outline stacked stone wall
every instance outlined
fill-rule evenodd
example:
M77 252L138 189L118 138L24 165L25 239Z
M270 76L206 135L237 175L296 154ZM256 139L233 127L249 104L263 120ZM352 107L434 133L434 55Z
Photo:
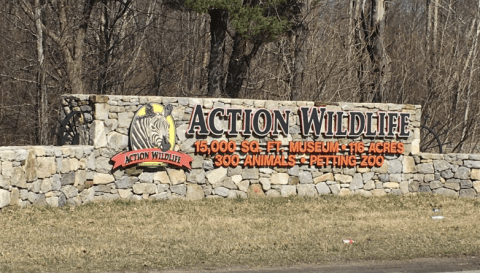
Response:
M48 146L35 146L33 147L0 147L1 172L0 179L0 207L11 205L27 206L32 204L41 206L45 205L56 206L62 206L67 204L74 205L80 204L86 201L93 200L93 191L87 188L93 186L86 181L93 178L95 166L95 160L92 146L64 146L60 147ZM92 192L92 196L88 195Z
M396 195L424 193L435 193L444 195L477 198L480 194L480 155L454 154L435 154L419 153L421 107L412 105L343 103L332 103L325 105L330 110L386 111L410 112L410 137L396 140L405 143L405 153L395 155L385 155L385 163L380 167L367 168L355 167L319 167L300 164L288 168L274 167L255 168L245 167L214 167L213 155L194 153L195 136L186 134L193 107L198 104L203 106L205 114L214 107L284 109L295 109L301 106L319 106L324 104L312 102L264 101L225 99L81 95L66 95L62 105L64 118L74 111L81 112L75 118L74 127L69 127L72 133L79 134L80 143L88 143L92 146L30 147L4 147L0 149L1 171L0 207L11 205L27 206L32 204L58 206L67 204L76 205L97 200L127 199L131 200L154 199L248 198L254 196L316 196L324 194L344 195L359 194L367 196ZM190 170L170 166L153 168L133 167L112 169L113 165L111 158L117 154L129 150L129 128L136 111L143 105L150 102L173 105L172 115L176 128L176 140L174 150L190 155L193 159ZM290 134L260 138L238 135L228 138L228 135L203 137L209 144L213 140L233 140L238 143L244 140L257 140L261 145L270 140L282 141L282 147L286 147L290 141L322 141L322 137L301 136L298 112L292 111ZM372 142L393 140L385 139L339 138L340 145L355 141L363 141L367 146Z

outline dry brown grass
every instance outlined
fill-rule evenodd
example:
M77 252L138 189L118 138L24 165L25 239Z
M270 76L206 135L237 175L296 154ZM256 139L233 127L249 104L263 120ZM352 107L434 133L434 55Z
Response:
M472 199L462 199L428 195L418 195L405 197L389 196L378 198L352 197L287 198L235 200L213 199L196 201L142 202L128 202L96 203L78 207L5 209L0 212L0 224L2 231L0 242L0 267L2 272L37 271L102 271L177 268L205 268L235 265L252 265L256 266L285 265L334 261L375 259L375 260L468 255L478 254L480 245L480 202ZM431 204L441 207L445 220L432 220ZM350 238L356 241L353 245L343 244L342 239Z

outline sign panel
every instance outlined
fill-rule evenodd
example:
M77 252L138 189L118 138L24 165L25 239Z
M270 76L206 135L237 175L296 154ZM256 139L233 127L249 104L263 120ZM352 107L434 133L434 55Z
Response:
M250 141L246 140L239 142L231 140L214 140L209 143L205 140L197 140L194 145L196 154L213 155L215 167L283 167L289 168L298 165L344 167L378 167L383 165L385 154L402 154L405 150L404 143L394 140L409 137L410 113L396 112L372 112L329 110L325 107L299 107L298 111L300 121L301 135L305 138L322 138L322 141L290 141L285 147L281 141L267 140L261 142L256 140ZM286 136L290 134L291 109L263 109L214 108L204 114L202 105L195 105L188 125L187 134L195 137L211 135L233 137L240 135L247 137L251 136L273 139L281 134ZM346 139L367 138L375 139L376 142L365 143L361 141L353 141L346 143L337 140L342 138ZM222 127L222 120L227 120L228 127Z
M291 131L292 109L249 109L216 107L205 113L202 105L198 104L193 107L186 132L178 132L196 140L193 145L195 154L212 157L216 167L277 167L288 168L297 165L305 165L319 167L381 167L385 160L385 154L402 154L405 150L404 143L397 140L410 138L410 113L398 112L383 112L329 110L326 106L314 107L298 107L299 131L303 140L290 141L286 143L276 139L289 135ZM113 157L114 168L136 165L147 167L154 167L171 165L191 169L192 157L179 151L174 151L176 132L176 126L172 116L172 104L164 106L157 103L149 103L140 107L135 114L130 126L129 140L131 151L121 153ZM365 138L372 141L364 142Z
M133 118L130 128L129 140L131 151L118 154L111 159L114 163L113 169L135 165L147 167L156 167L170 165L191 169L190 163L194 160L188 155L172 150L175 145L175 138L176 132L175 123L171 114L173 109L172 105L169 104L164 107L156 103L148 103L138 109Z

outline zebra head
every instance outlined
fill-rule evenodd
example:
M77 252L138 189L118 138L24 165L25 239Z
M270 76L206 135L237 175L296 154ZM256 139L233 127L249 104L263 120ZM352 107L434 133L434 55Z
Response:
M159 148L164 152L170 149L171 145L169 141L170 130L170 125L165 116L161 113L154 113L152 105L148 104L146 106L146 114L143 116L135 116L130 129L130 142L132 150L155 148Z
M150 143L152 143L154 147L158 147L164 152L170 149L171 146L169 140L169 131L170 125L166 119L162 114L157 114L152 118L152 122L150 124L150 132L151 130L150 139Z

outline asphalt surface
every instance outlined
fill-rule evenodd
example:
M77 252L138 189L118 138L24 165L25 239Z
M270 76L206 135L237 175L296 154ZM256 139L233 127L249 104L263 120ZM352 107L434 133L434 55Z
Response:
M480 272L480 257L463 257L459 258L428 258L400 261L383 261L377 262L373 261L361 262L348 262L339 264L313 265L296 266L292 267L252 268L233 267L217 269L209 269L183 270L147 271L154 273L183 273L188 272L221 273L270 273L274 272L283 273L307 273L320 272L331 273L335 272L356 273L370 273L389 272L387 273L406 272L422 273L431 272Z

